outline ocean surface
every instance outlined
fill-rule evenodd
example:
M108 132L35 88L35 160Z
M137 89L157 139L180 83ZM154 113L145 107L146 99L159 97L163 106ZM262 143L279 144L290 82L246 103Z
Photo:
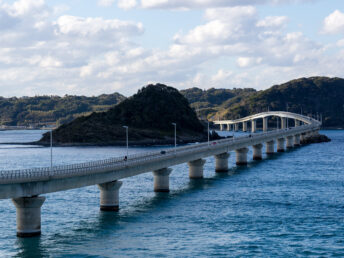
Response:
M230 172L223 174L215 174L214 170L215 162L213 157L207 158L204 170L205 179L199 180L189 180L187 163L174 166L170 178L170 193L154 193L152 172L123 180L123 185L120 191L120 211L116 213L99 211L99 189L95 186L48 194L42 208L42 233L41 237L22 239L16 237L16 220L15 207L10 200L0 200L0 257L199 257L241 257L245 256L264 257L321 257L344 256L344 131L321 131L333 140L329 143L314 144L296 148L281 154L266 157L260 162L252 161L252 151L248 155L250 161L248 166L240 167L235 166L235 154L231 152L230 163ZM0 170L46 166L50 166L50 149L44 147L4 144L8 142L29 142L40 138L43 131L0 131ZM75 163L125 155L126 149L122 147L65 147L53 149L53 161L54 165ZM157 150L168 148L161 146L152 148L130 148L129 153Z

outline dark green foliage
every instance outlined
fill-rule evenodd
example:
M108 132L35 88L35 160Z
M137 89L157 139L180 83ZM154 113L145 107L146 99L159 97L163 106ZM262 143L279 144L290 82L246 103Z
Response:
M237 99L257 92L253 89L248 88L246 89L218 89L212 88L207 90L203 90L198 88L189 88L191 89L182 90L181 93L187 98L191 105L197 112L198 116L204 119L211 119L218 110L219 106L225 102L229 100Z
M58 143L79 143L102 144L117 144L125 139L125 130L122 126L124 125L129 126L131 141L144 141L148 139L157 140L173 140L174 132L173 122L177 124L178 137L187 137L187 142L192 138L196 141L204 140L207 137L203 126L198 119L194 111L189 105L187 99L180 94L178 90L161 84L145 86L136 94L120 103L106 112L94 113L88 116L79 117L70 123L62 126L54 131L54 141ZM47 142L49 138L49 134L45 134L41 142Z
M104 94L97 97L75 96L65 95L64 97L54 96L44 96L13 98L6 98L0 97L0 124L5 125L26 125L50 122L57 122L60 124L71 121L79 115L96 111L104 111L115 105L119 102L125 99L125 97L117 93L107 95Z
M290 81L283 84L274 86L266 90L260 91L240 99L240 101L234 101L231 99L221 105L219 109L219 114L221 118L234 119L252 114L269 110L272 111L286 111L288 106L288 111L296 113L302 113L306 115L311 115L322 114L323 118L323 125L326 127L344 127L344 79L338 78L316 77L310 78L302 78Z

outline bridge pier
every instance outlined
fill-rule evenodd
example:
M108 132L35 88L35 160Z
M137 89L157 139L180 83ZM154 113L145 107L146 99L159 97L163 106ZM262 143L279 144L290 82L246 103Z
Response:
M201 159L197 159L199 160L190 161L188 162L189 170L189 177L190 179L194 179L203 178L203 167L206 161L207 160Z
M223 124L220 124L220 131L223 131Z
M172 171L172 169L168 168L165 168L154 171L153 170L154 178L154 191L157 192L169 192L169 176Z
M254 133L256 132L256 120L254 119L252 120L251 121L251 132Z
M270 142L266 142L266 154L273 154L274 152L274 145L275 141L268 141Z
M247 154L249 149L245 147L246 148L237 149L236 152L236 165L247 165Z
M302 133L300 136L300 141L301 141L305 140L306 136L306 133Z
M263 120L263 131L266 132L268 131L268 117L264 117Z
M262 149L263 145L262 144L259 144L251 146L253 147L253 160L262 160Z
M285 117L281 117L281 129L286 129L287 128L287 124L286 119Z
M229 124L227 124L227 131L230 131L231 129L231 125Z
M119 190L123 183L122 181L116 181L118 180L110 182L99 184L98 183L98 187L100 190L100 210L103 211L118 211L119 209Z
M41 234L41 208L46 198L42 196L36 196L32 197L23 197L11 199L16 208L17 237L28 237L37 236Z
M287 137L286 138L286 148L290 148L289 149L294 147L294 136L289 136Z
M235 131L236 133L239 129L239 124L237 122L236 124L234 124Z
M242 126L243 130L243 132L247 132L247 122L243 122Z
M227 172L228 170L228 159L230 155L229 153L224 153L216 155L215 156L215 172L221 173L222 172Z
M285 138L278 138L277 141L277 152L284 152L285 150Z

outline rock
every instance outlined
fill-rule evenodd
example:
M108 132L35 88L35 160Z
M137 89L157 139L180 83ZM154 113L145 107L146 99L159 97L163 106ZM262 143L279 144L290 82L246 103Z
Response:
M316 143L329 142L332 140L325 135L319 134L316 135L314 135L305 137L305 139L301 141L301 144L307 144Z

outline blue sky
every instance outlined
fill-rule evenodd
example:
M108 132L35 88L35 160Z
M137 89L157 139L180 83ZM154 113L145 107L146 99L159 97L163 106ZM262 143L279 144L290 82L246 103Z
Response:
M141 87L149 83L161 82L181 89L195 87L206 89L211 87L222 88L247 87L262 89L300 77L317 76L333 76L344 77L344 2L339 0L320 1L314 0L156 0L28 0L8 1L2 0L0 4L0 28L2 36L0 40L0 95L5 96L62 95L66 94L85 95L97 95L116 91L128 96L134 93Z

